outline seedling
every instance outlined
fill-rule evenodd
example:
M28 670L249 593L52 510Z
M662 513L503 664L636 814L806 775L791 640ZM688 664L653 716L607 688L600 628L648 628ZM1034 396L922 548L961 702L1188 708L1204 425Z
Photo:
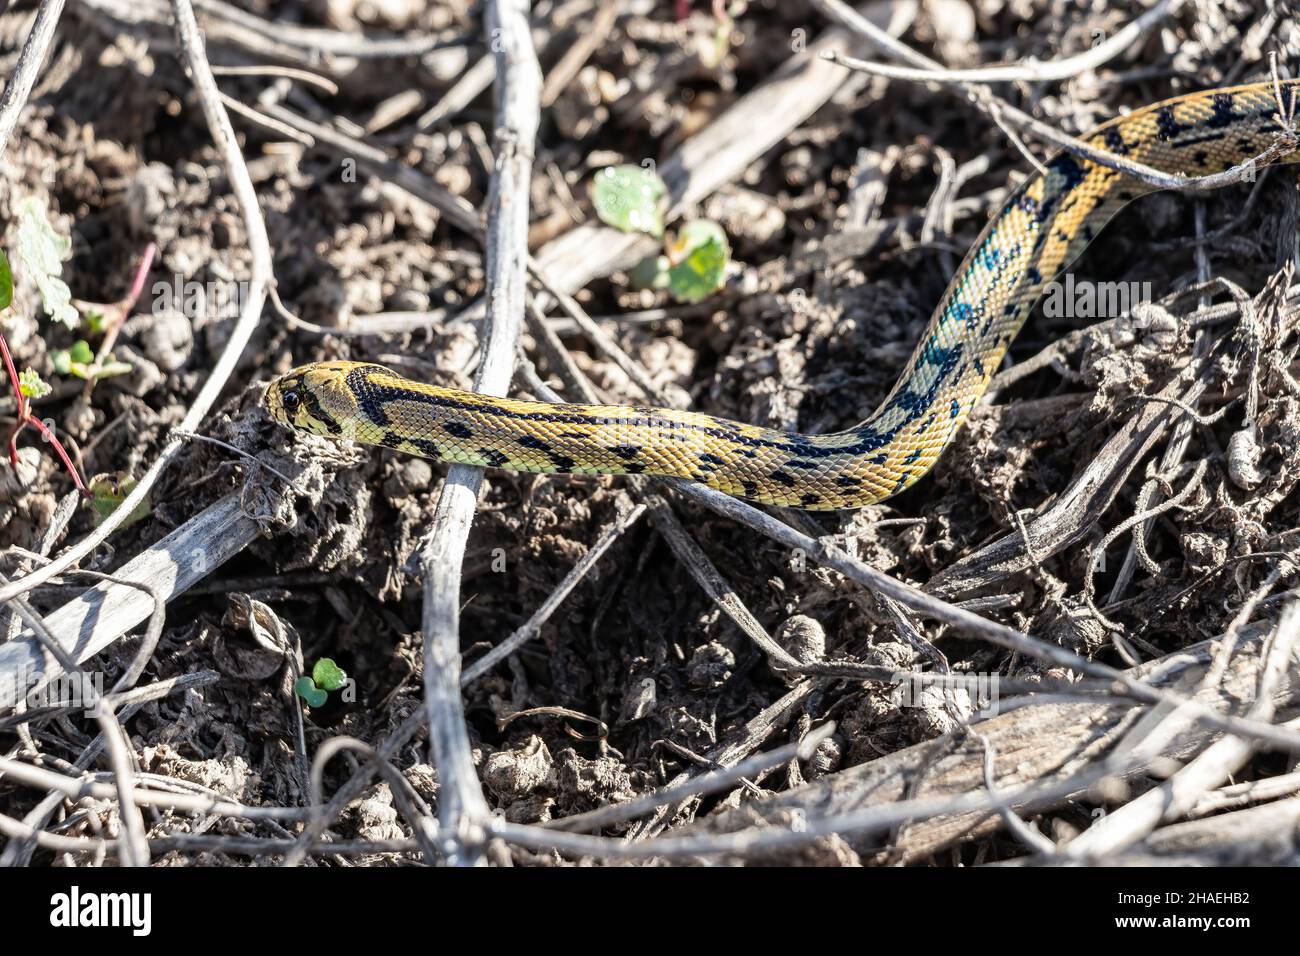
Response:
M319 708L326 703L329 692L338 691L347 685L348 679L347 674L332 659L324 658L317 661L310 676L303 675L295 683L295 691L310 707Z
M86 379L88 391L97 379L130 372L131 366L113 360L110 350L123 321L129 315L141 293L155 253L154 243L147 245L128 295L118 302L105 304L76 302L61 276L62 264L71 254L71 239L54 230L39 199L31 195L21 200L14 209L18 219L15 254L25 273L36 284L44 311L51 319L73 329L81 325L84 312L88 331L104 336L97 354L85 339L79 340L69 349L52 351L51 360L57 373ZM18 372L3 334L0 334L0 351L17 405L17 423L7 440L12 467L18 468L17 437L29 424L54 448L82 495L93 500L99 521L113 507L115 491L131 480L110 476L93 492L85 484L67 452L50 427L32 413L31 401L48 395L52 389L31 367ZM11 308L13 296L13 277L8 258L0 250L0 318Z
M644 232L657 238L663 236L662 201L667 189L661 178L651 170L634 165L601 168L594 178L592 189L592 200L599 218L608 225L625 232Z
M730 256L730 248L723 228L711 220L697 220L685 224L677 234L665 237L664 253L648 257L630 271L629 280L638 288L666 289L678 302L693 303L703 300L723 285ZM644 232L657 238L664 237L663 202L667 189L661 178L651 170L632 165L605 168L597 173L592 187L592 199L598 217L607 224L623 231Z
M33 369L27 368L19 375L4 336L0 332L0 351L16 402L17 410L17 423L7 440L11 466L17 471L19 464L17 441L19 434L29 425L35 428L54 449L83 496L90 497L90 493L66 450L50 428L32 413L31 400L45 396L51 389ZM7 313L12 305L13 291L12 273L7 256L0 250L0 317Z

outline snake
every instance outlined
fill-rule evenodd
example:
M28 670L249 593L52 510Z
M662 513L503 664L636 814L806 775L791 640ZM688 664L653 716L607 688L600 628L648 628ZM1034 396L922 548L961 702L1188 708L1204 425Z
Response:
M394 449L426 458L522 472L645 476L690 480L753 502L815 511L858 509L897 494L920 480L950 446L1048 284L1076 259L1121 207L1158 186L1083 155L1090 151L1062 150L1030 174L981 232L948 286L896 384L869 419L844 431L806 435L679 409L631 405L565 404L499 397L415 381L384 366L367 362L325 361L298 367L272 380L264 395L272 419L306 432ZM1118 116L1082 137L1088 147L1171 174L1197 178L1217 174L1249 161L1300 162L1291 121L1298 80L1193 92Z

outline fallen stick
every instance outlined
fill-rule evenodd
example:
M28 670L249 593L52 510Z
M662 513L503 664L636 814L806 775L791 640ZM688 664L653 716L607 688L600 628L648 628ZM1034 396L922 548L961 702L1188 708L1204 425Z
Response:
M907 799L940 798L983 790L984 745L973 733L959 741L950 734L839 772L770 799L699 821L677 835L728 833L755 826L790 827L792 815L801 814L807 820L838 816ZM1120 697L1023 707L971 725L996 749L997 786L1004 791L1036 782L1048 787L1102 758L1147 711ZM907 863L924 859L950 846L991 833L1003 825L996 810L938 816L914 822L903 830L890 862ZM1243 639L1219 686L1196 691L1194 700L1224 708L1252 698L1259 675L1259 650L1272 624L1253 627ZM1217 641L1209 640L1129 670L1130 676L1190 691L1204 677ZM1223 735L1220 731L1196 723L1155 756L1130 769L1126 778L1142 775L1166 758L1186 759ZM1294 668L1280 678L1273 696L1279 719L1300 711L1300 675ZM1012 801L1011 807L1021 816L1045 812L1086 796L1086 792L1035 800L1031 798ZM878 839L851 844L861 852L881 847Z
M1172 862L1174 858L1196 857L1204 865L1229 866L1256 865L1292 865L1300 851L1300 797L1199 820L1189 821L1167 826L1155 832L1134 850L1133 856L1151 855L1147 862L1156 864ZM1114 857L1113 862L1129 862L1130 854ZM1112 862L1112 858L1104 858L1103 862Z
M485 236L487 321L479 328L483 356L473 390L490 395L506 395L513 375L515 350L523 327L526 291L529 190L540 111L541 74L528 23L528 0L489 0L483 26L495 59L496 121L493 170L487 200ZM475 768L461 698L460 613L463 556L485 474L482 467L454 463L448 470L420 557L424 579L422 624L425 701L431 754L439 776L438 821L442 831L441 849L448 864L476 865L486 863L481 823L491 816Z
M149 584L168 602L245 548L260 533L257 523L243 515L238 494L233 492L216 502L116 571L115 578ZM152 614L155 605L151 596L140 590L103 581L44 618L49 629L67 654L79 663L88 660ZM62 674L63 669L29 631L0 646L0 712L14 706L31 690Z

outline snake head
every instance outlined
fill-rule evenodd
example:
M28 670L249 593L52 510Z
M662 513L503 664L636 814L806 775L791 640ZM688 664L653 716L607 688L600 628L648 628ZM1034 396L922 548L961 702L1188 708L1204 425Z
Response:
M316 363L299 367L273 380L267 388L264 400L270 416L280 423L295 428L335 438L353 438L359 412L357 400L359 378L371 370L382 367L365 363L337 361Z
M301 376L297 369L273 380L267 388L263 399L268 412L272 418L281 424L293 427L297 427L297 416L302 406L302 387Z

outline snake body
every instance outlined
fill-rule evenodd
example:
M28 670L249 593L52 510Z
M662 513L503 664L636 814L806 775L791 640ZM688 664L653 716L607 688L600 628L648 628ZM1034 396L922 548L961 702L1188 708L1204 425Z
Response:
M494 397L412 381L378 364L324 361L292 370L269 385L266 401L271 415L282 423L320 434L393 448L423 457L530 472L645 475L691 479L735 496L775 505L821 510L858 508L896 494L925 475L959 430L1046 286L1077 257L1119 208L1153 188L1128 175L1067 152L1058 154L1026 182L988 224L957 271L897 384L872 417L849 430L823 435L796 434L687 411L652 407L554 404ZM1279 95L1288 115L1297 80L1277 90L1267 83L1189 94L1118 117L1083 138L1089 145L1166 172L1192 176L1216 174L1259 155L1280 140ZM1300 161L1295 150L1279 155L1279 161Z

